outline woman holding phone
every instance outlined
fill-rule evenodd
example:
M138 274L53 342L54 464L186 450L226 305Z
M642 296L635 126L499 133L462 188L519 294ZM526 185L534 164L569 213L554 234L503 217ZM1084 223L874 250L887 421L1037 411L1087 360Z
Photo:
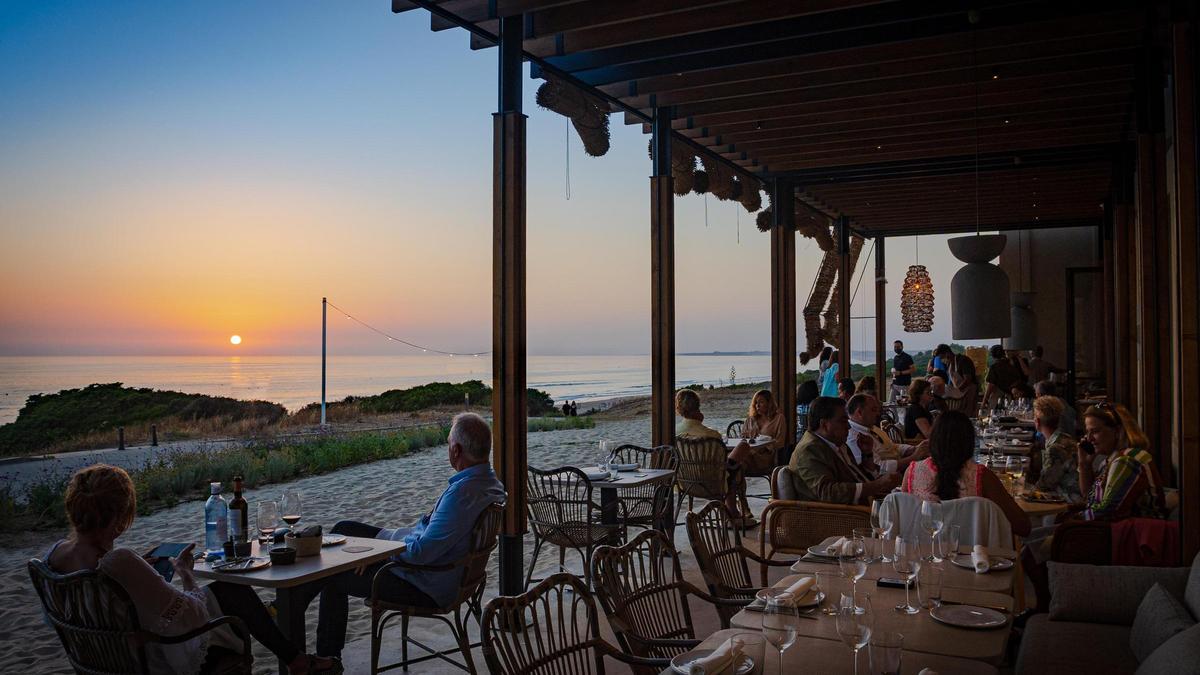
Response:
M136 511L136 492L130 477L122 468L97 464L74 473L65 496L65 511L73 530L67 539L58 541L45 555L47 566L62 574L83 570L99 570L124 589L136 608L142 627L161 636L181 635L203 625L216 616L229 615L241 618L253 637L286 663L291 674L343 672L340 660L305 655L283 636L256 594L249 587L217 582L199 588L193 574L193 545L186 546L171 562L182 588L172 585L141 555L131 549L116 547L115 540L132 525ZM242 641L227 624L198 638L174 645L146 644L146 653L151 673L209 673L222 655L241 652Z

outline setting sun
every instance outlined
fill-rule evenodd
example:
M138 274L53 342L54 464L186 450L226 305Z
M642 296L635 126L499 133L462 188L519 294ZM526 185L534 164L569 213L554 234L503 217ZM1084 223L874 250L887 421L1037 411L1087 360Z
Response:
M242 341L241 335L232 335L229 340L232 345L239 345Z

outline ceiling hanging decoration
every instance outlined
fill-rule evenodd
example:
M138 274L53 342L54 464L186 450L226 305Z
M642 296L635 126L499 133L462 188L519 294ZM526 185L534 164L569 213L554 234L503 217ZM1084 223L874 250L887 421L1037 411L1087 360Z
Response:
M909 333L931 332L934 318L934 290L930 276L925 266L919 264L919 254L914 264L909 267L901 289L901 311L903 330Z
M951 290L952 338L957 340L988 340L1007 337L1011 334L1010 297L1010 283L1007 274L998 266L989 262L1001 254L1005 247L1007 239L1004 235L981 235L979 159L979 79L976 70L976 53L973 34L971 74L974 83L975 113L975 207L976 235L949 239L947 243L953 256L966 264L953 276ZM973 10L967 14L973 27L979 23L979 13Z
M545 73L545 81L539 88L536 94L536 101L539 106L568 117L579 135L587 154L596 157L606 155L610 146L609 119L611 108L607 101L585 92L558 78Z
M1034 293L1030 291L1013 291L1011 295L1010 320L1011 326L1011 335L1003 341L1005 348L1011 350L1033 350L1037 344L1037 318L1033 309ZM1018 231L1018 278L1019 286L1024 286L1020 282L1024 281L1024 239L1022 231Z

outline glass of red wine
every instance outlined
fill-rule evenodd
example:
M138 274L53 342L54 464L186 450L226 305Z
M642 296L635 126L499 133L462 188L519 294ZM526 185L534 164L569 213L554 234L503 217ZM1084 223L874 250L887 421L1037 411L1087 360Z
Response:
M301 502L299 494L296 490L287 490L284 494L280 505L281 517L284 522L290 527L294 528L301 518Z

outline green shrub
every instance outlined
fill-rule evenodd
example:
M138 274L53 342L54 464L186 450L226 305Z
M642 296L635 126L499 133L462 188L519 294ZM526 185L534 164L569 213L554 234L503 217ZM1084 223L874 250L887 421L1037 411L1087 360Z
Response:
M591 417L583 417L576 416L572 417L532 417L527 419L527 432L532 433L537 432L576 429L589 429L595 427L595 420Z

